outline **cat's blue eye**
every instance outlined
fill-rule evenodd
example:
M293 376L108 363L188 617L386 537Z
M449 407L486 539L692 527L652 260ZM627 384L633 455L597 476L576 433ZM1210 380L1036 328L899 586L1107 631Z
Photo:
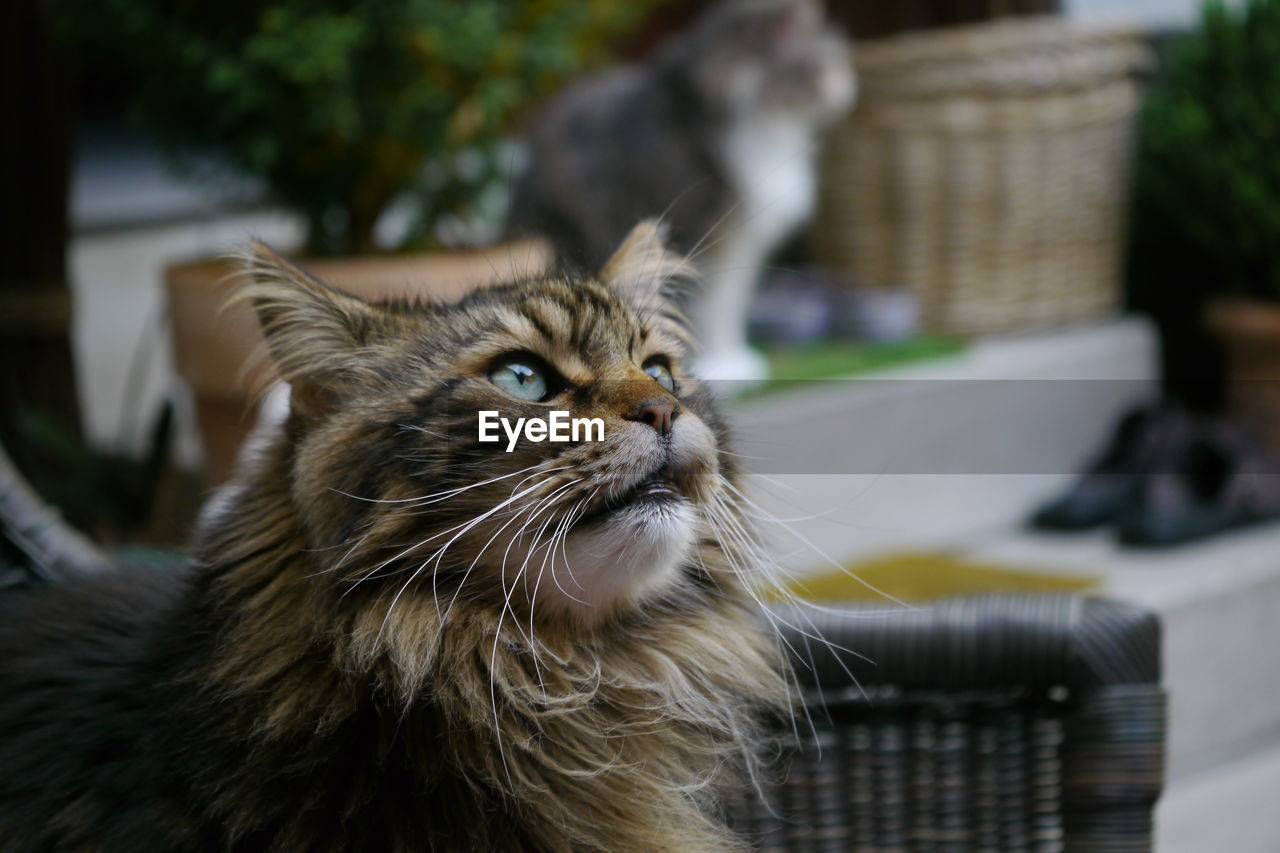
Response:
M651 359L644 364L643 368L644 372L653 378L665 389L669 392L675 393L676 384L673 376L667 364L661 359Z
M546 399L549 395L551 381L545 369L528 359L515 357L498 361L489 374L489 379L506 393L518 399L536 402Z

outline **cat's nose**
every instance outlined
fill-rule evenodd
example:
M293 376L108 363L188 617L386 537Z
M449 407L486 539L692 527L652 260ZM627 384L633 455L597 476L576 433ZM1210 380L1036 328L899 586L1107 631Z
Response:
M667 398L656 397L639 402L630 414L626 416L628 420L643 422L654 428L662 436L669 435L672 429L673 422L680 412L675 401Z

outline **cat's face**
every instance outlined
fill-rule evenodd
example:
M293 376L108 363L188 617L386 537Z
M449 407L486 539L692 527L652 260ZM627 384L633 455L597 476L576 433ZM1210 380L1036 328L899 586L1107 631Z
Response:
M256 281L247 294L259 312L274 360L293 388L291 497L323 576L365 595L432 596L445 608L455 597L549 618L593 621L670 594L707 577L699 552L717 522L730 467L724 460L724 429L706 392L684 370L689 332L665 290L684 271L683 262L664 251L656 228L639 225L595 281L554 279L479 291L456 306L373 306L329 289L264 250L253 260ZM514 439L500 421L553 424L558 417L572 440L572 419L589 419L576 441L533 440L542 428L522 429ZM481 441L482 417L488 434L497 441Z
M826 20L818 0L723 0L697 23L680 45L689 73L702 93L735 117L749 117L764 113L781 113L825 119L839 115L851 106L857 91L848 43Z

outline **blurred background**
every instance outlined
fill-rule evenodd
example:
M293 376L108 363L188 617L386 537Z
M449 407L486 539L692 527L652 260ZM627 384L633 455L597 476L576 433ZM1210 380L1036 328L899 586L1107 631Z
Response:
M983 590L1095 590L1154 609L1165 623L1165 676L1171 692L1169 784L1159 818L1160 850L1280 850L1280 669L1273 655L1280 629L1280 335L1280 0L1206 4L1185 0L902 0L892 3L828 0L824 14L851 46L857 102L822 125L812 206L760 267L749 333L770 380L723 385L772 548L794 588L817 601L888 595L912 601ZM35 490L99 543L157 561L179 552L202 500L225 478L255 413L248 359L258 341L251 318L218 309L234 281L224 255L253 236L296 256L334 283L370 297L419 292L446 297L545 269L555 250L536 230L506 227L516 183L531 163L526 139L564 87L620 63L653 63L714 4L671 0L476 0L159 2L155 0L9 0L0 11L4 147L0 283L0 443Z

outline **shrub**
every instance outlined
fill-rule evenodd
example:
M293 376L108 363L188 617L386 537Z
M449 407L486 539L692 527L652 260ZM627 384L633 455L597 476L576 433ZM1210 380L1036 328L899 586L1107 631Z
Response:
M420 232L429 232L434 222L466 205L491 173L480 167L454 168L458 151L488 154L521 108L575 73L604 59L606 41L636 22L653 0L224 0L68 0L66 30L92 53L97 52L128 69L135 80L130 107L137 120L174 151L213 148L232 169L263 181L277 201L306 217L309 251L322 254L362 252L374 249L373 228L380 216L395 199L414 195ZM433 164L430 197L423 187L428 160Z
M1151 90L1143 112L1138 174L1138 217L1156 225L1167 241L1177 241L1209 261L1224 286L1252 295L1280 299L1280 0L1249 0L1238 10L1214 0L1204 6L1199 29L1171 47L1161 81Z

